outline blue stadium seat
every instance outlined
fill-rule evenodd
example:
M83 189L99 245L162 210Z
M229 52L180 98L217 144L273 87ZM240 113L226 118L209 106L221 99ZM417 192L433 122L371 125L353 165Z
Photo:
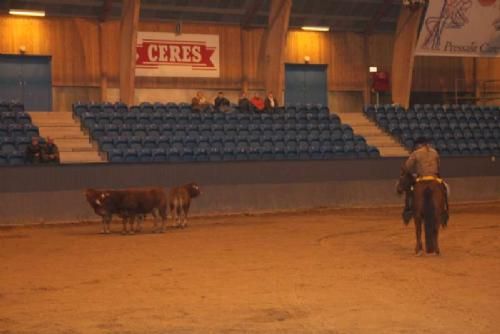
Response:
M142 162L152 162L153 160L153 158L152 149L148 148L143 148L139 150L138 151L139 157L139 161Z
M138 122L137 115L138 114L133 112L129 112L123 115L123 123L125 124L132 125L136 125Z
M32 137L17 137L15 138L16 150L20 151L25 152L26 149L29 144L30 146L31 138Z
M162 162L167 161L167 151L164 149L166 148L156 148L152 150L152 161L157 162Z
M144 148L153 149L158 147L158 145L157 140L159 136L146 136L142 138L142 147Z
M88 108L87 104L78 104L78 103L73 105L73 112L76 116L81 117L84 113L88 112Z
M16 113L10 112L4 112L0 114L0 120L2 124L6 124L17 123L16 117Z
M123 151L118 149L112 149L107 152L108 158L109 161L115 163L122 162L124 161L123 156Z
M147 133L146 128L144 124L137 124L133 126L133 130L134 136L139 136L143 137L147 135Z
M99 103L95 103L93 104L92 104L88 107L88 111L91 113L96 114L102 112L103 108L103 106Z
M223 159L223 151L221 147L211 147L207 148L204 149L208 150L209 157L207 158L211 161L222 161Z
M123 114L128 112L128 108L126 104L120 102L116 102L114 107L116 112L119 113Z
M113 137L103 136L101 137L100 137L98 141L100 149L100 150L105 151L109 151L113 149L114 148Z
M124 136L133 136L134 134L133 125L125 124L122 125L118 127L119 131L119 135Z
M9 165L21 165L25 164L25 153L21 151L12 151L14 152L10 152L8 156Z
M12 152L16 150L16 143L14 138L12 137L0 137L0 151L4 152L8 152L8 153Z
M112 124L108 124L103 126L105 135L110 136L117 136L122 133L120 133L120 128L116 125Z
M8 165L8 153L0 150L0 165ZM0 112L2 112L1 109Z
M180 149L176 147L170 147L167 151L167 158L169 162L178 162L182 161L183 157L182 157Z
M123 158L124 162L131 163L136 163L140 161L139 156L139 151L141 150L131 149L127 149L123 151Z
M0 124L0 137L7 137L9 134L9 130L8 125Z
M380 153L378 149L376 147L370 146L368 148L368 154L370 158L376 158L380 157Z
M153 112L149 113L144 112L140 112L136 114L137 119L137 123L141 124L145 124L146 125L150 124L150 116L151 116Z
M124 150L129 148L129 142L128 137L124 136L115 136L113 140L113 146L114 148Z

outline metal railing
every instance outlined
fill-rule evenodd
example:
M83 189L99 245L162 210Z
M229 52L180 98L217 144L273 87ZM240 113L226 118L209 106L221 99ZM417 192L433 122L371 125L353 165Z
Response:
M454 82L454 99L456 104L465 101L469 101L477 103L490 101L493 100L500 100L500 80L495 79L487 80L477 80L473 81L460 78L456 78ZM463 93L467 94L464 97Z

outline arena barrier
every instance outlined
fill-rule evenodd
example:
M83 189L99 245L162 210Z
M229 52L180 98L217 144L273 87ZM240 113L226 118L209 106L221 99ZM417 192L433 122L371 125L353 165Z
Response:
M86 187L105 188L125 188L157 185L167 187L194 181L199 183L203 192L201 197L195 200L192 209L193 214L201 215L271 212L321 208L391 206L402 205L403 199L395 194L395 185L403 159L382 158L361 160L303 161L237 162L206 163L92 164L49 166L0 167L0 224L22 224L89 221L98 219L84 200L83 191ZM495 201L500 199L500 164L489 157L458 157L442 159L442 173L451 186L451 202Z

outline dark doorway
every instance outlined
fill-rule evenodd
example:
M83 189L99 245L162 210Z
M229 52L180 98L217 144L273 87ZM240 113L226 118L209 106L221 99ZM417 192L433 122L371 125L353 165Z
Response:
M298 103L307 104L317 104L328 105L328 99L327 94L328 90L327 75L327 65L292 64L285 64L285 100L286 104L294 104Z
M5 55L0 55L0 100L7 101L19 102L23 103L26 111L52 111L52 91L51 68L51 56Z

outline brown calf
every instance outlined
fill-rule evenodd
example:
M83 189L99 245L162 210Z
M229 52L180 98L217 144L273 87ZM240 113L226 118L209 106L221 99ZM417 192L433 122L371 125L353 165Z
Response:
M195 183L190 183L179 187L175 187L170 190L169 195L169 206L172 217L176 222L176 227L181 227L183 228L187 226L187 218L190 206L191 199L196 197L200 195L201 193L199 186Z
M162 225L160 231L164 233L167 216L167 197L164 189L160 188L134 188L136 189L114 190L103 190L87 189L86 193L87 199L95 212L103 218L103 231L108 234L112 215L115 214L123 219L123 233L135 233L134 226L136 217L141 217L151 213L155 217L154 232L158 232L157 221L157 214L162 220ZM127 221L131 227L129 232L127 228Z

